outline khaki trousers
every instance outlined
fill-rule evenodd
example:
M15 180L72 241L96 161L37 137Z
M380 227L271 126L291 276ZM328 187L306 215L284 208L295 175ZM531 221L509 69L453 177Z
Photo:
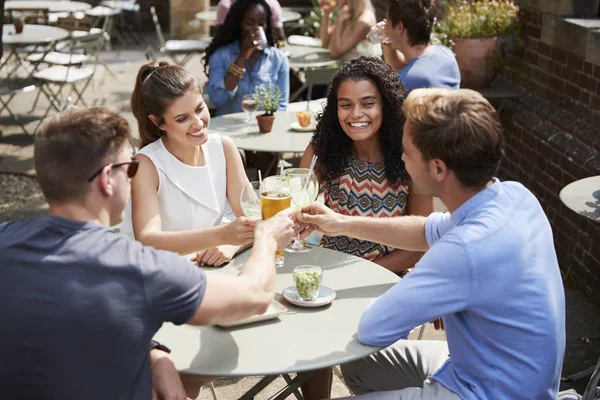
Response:
M381 351L362 359L341 366L342 372L347 385L361 399L408 400L461 400L458 396L444 387L436 381L427 379L446 362L448 355L448 348L446 342L440 341L425 341L401 340Z

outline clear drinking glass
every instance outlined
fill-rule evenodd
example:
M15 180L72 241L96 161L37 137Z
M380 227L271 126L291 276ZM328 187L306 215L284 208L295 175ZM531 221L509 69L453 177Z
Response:
M289 208L291 204L291 199L290 189L286 178L278 175L263 178L260 190L261 213L263 219L269 219L279 212ZM277 267L282 267L284 262L284 249L277 249L275 256Z
M259 26L257 30L258 36L259 34L259 39L252 42L256 47L257 45L257 49L262 51L263 50L268 46L268 43L265 32L262 26Z
M370 32L367 35L367 40L372 44L379 44L383 42L389 42L389 37L385 33L385 27L386 21L379 21L375 26L371 28Z
M245 121L247 123L251 121L254 112L257 110L258 106L258 102L254 94L247 94L242 97L242 101L241 104L243 110L248 113L247 117Z
M241 192L240 199L240 203L242 210L247 217L261 218L260 184L260 181L252 181L245 184Z
M317 198L319 191L319 184L316 175L307 168L291 168L284 171L284 177L287 177L293 205L298 211L310 205ZM311 247L307 246L303 240L299 240L297 236L296 239L285 250L289 252L306 252L311 250Z

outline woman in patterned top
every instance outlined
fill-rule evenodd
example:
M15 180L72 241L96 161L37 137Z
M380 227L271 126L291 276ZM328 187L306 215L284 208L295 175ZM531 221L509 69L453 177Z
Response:
M412 185L402 160L402 134L405 118L402 112L402 105L407 92L394 71L380 59L368 57L360 57L344 64L335 75L329 87L327 103L317 125L316 131L301 160L301 166L309 165L313 154L318 156L316 173L324 189L325 204L336 212L346 215L389 217L404 215L429 215L433 210L433 200L431 196L425 196L412 192ZM323 236L321 246L351 254L373 261L396 273L401 273L414 265L423 253L392 249L381 244L342 236L333 237Z
M308 167L314 153L319 157L315 171L324 190L325 204L336 212L346 215L393 217L403 215L429 215L433 210L433 200L431 196L420 195L412 191L412 185L402 160L402 135L405 118L401 108L408 93L397 75L388 64L377 58L360 57L347 62L338 70L329 86L326 105L318 120L316 131L301 160L300 167ZM343 236L323 236L321 246L365 258L399 274L414 266L423 253L395 249L376 243ZM331 368L316 371L302 387L304 397L308 400L330 398L331 382Z

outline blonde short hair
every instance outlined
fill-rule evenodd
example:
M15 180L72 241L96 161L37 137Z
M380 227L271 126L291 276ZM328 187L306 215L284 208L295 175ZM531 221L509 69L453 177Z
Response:
M425 160L440 159L455 173L463 185L473 187L484 185L496 174L504 155L504 140L501 125L495 110L489 102L478 92L466 89L453 90L441 89L417 89L412 91L404 102L403 110L411 130L413 143L418 148Z

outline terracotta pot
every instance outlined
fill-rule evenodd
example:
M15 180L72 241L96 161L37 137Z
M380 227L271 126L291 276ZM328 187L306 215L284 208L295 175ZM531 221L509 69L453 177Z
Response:
M275 117L274 115L269 116L263 115L258 115L256 117L258 124L260 133L267 133L271 132Z
M14 22L13 24L15 28L15 32L18 34L22 33L24 28L24 23L22 22Z
M461 75L461 87L477 90L488 86L495 77L499 70L500 65L499 60L499 42L497 37L492 38L476 39L457 39L453 50L456 56Z

